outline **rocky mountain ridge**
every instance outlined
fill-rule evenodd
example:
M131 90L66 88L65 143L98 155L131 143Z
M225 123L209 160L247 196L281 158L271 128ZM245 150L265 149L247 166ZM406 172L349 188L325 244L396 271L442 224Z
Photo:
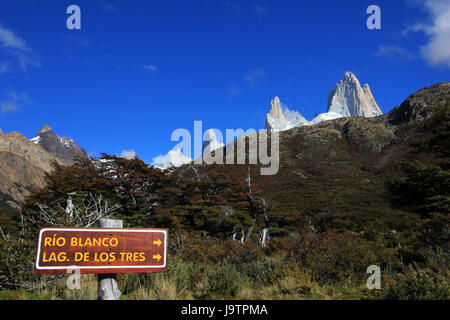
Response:
M377 171L388 163L405 158L408 146L421 133L408 131L415 127L415 123L429 118L433 107L450 107L450 83L440 83L423 89L411 95L399 106L393 109L389 113L376 117L341 117L313 125L306 125L279 132L280 149L279 147L280 173L275 180L291 179L287 176L301 172L298 168L312 166L317 167L332 165L333 170L338 170L342 165L344 173L349 167L366 168ZM232 144L236 144L236 140L225 147L216 151L226 153L226 149ZM224 172L229 167L240 171L239 166L223 166ZM246 149L246 159L248 159L250 151L256 151ZM238 140L245 140L250 136L242 136Z
M336 85L331 91L328 98L327 112L319 114L310 121L306 120L299 112L290 110L284 106L284 110L278 97L272 100L270 110L266 117L265 129L269 130L283 131L302 126L309 125L314 125L318 123L343 117L355 116L370 117L374 117L383 115L373 96L368 83L361 87L360 83L356 76L350 72L346 72L342 79Z
M52 132L50 126L44 126L33 139L29 139L18 132L11 132L6 134L0 133L0 182L0 209L9 210L19 207L22 202L32 188L44 187L44 175L52 170L51 161L56 161L62 165L69 165L73 164L74 158L78 156L87 158L86 153L76 145L75 141L65 138L61 138Z
M50 126L44 125L37 133L35 137L30 140L34 143L41 146L45 150L51 154L55 157L65 165L73 165L75 158L88 158L86 151L81 148L77 145L73 139L70 139L64 136L60 137L53 132Z

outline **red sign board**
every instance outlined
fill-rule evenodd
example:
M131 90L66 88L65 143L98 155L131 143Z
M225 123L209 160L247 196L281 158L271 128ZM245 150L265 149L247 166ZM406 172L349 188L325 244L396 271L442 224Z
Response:
M103 273L136 273L167 272L168 229L126 229L84 228L44 228L40 230L35 268L35 272L39 274L54 274L71 273L75 271L86 274Z

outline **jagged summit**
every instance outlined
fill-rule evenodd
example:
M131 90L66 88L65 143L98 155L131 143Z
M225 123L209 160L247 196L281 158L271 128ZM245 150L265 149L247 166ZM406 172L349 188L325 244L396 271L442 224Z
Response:
M266 117L265 129L269 130L282 131L286 130L303 125L309 124L308 122L301 114L296 111L289 110L287 107L282 108L282 105L279 98L275 97L271 102L271 106L269 112Z
M339 114L344 117L349 116L354 116L375 117L381 115L383 115L371 92L369 85L366 83L362 89L360 82L354 74L350 72L346 72L344 76L331 91L329 95L327 112L333 112Z
M285 127L287 123L287 121L283 111L281 107L281 102L277 95L271 102L269 112L266 118L266 126L265 124L266 129L268 129L272 127Z
M370 87L366 84L362 87L357 77L352 72L346 72L343 77L330 92L328 99L327 112L319 114L311 121L306 120L299 112L289 110L286 106L283 110L282 104L277 96L272 100L269 112L266 117L265 128L269 130L280 131L285 131L297 127L307 125L314 125L318 123L343 117L355 116L374 117L383 115L373 96Z
M37 132L37 136L46 132L52 131L51 127L49 125L46 124Z
M283 111L281 107L281 102L277 95L271 102L269 112L266 117L266 119L265 128L269 130L271 129L275 129L282 130L287 126L287 121Z
M88 158L86 152L77 145L73 139L70 139L64 136L60 137L53 132L50 126L46 124L39 130L34 138L30 139L35 144L39 145L59 160L66 165L73 165L75 157Z

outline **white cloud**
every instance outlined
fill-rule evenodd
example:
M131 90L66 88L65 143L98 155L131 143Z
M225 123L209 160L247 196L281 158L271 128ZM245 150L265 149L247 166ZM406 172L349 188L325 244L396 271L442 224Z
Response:
M143 69L148 72L152 73L156 73L160 70L157 67L152 64L147 64L149 65L143 65Z
M0 26L0 49L2 49L9 54L13 56L17 59L21 69L25 72L29 66L36 67L41 67L40 61L36 57L28 43L15 33L11 30L1 25Z
M27 43L12 31L0 25L0 42L2 46L3 47L9 49L17 50L25 52L29 52L31 50Z
M380 57L386 57L394 59L396 58L409 59L407 60L414 59L414 56L403 48L395 45L380 45L378 48L377 53L376 51L375 56Z
M123 150L120 156L122 158L126 158L124 159L130 160L134 159L138 156L136 156L136 152L132 150Z
M7 93L7 99L4 101L0 101L0 109L2 114L4 114L10 112L16 112L20 109L21 105L27 104L30 103L28 96L26 93L17 94L16 92L12 91L11 91Z
M431 20L427 22L418 23L407 27L403 32L406 36L410 32L423 31L428 37L428 41L425 45L421 47L421 55L432 65L447 65L450 69L450 0L426 0L420 3L425 10L429 13Z
M264 70L261 68L256 68L246 73L246 74L244 77L244 81L250 86L254 86L257 81L260 80L264 79L266 78L266 74Z

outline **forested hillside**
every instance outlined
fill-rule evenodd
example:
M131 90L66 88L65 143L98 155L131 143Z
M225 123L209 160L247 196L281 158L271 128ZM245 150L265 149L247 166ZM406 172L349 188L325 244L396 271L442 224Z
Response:
M33 191L13 220L2 222L0 289L14 289L43 290L44 281L37 282L32 270L36 237L40 226L93 226L99 217L112 217L124 220L124 227L169 227L170 254L168 274L155 276L127 276L119 279L126 296L132 298L156 287L156 278L173 286L172 298L377 298L410 299L415 298L448 299L450 292L449 278L450 140L450 83L444 83L421 90L387 115L375 118L345 118L324 122L315 126L295 128L280 134L280 172L275 176L261 176L257 165L188 165L163 171L151 167L139 159L129 160L104 154L100 159L80 159L72 166L64 166L53 161L53 172L46 175L46 187ZM380 265L383 275L382 290L369 291L365 286L368 265ZM148 285L144 288L135 285L140 280Z

